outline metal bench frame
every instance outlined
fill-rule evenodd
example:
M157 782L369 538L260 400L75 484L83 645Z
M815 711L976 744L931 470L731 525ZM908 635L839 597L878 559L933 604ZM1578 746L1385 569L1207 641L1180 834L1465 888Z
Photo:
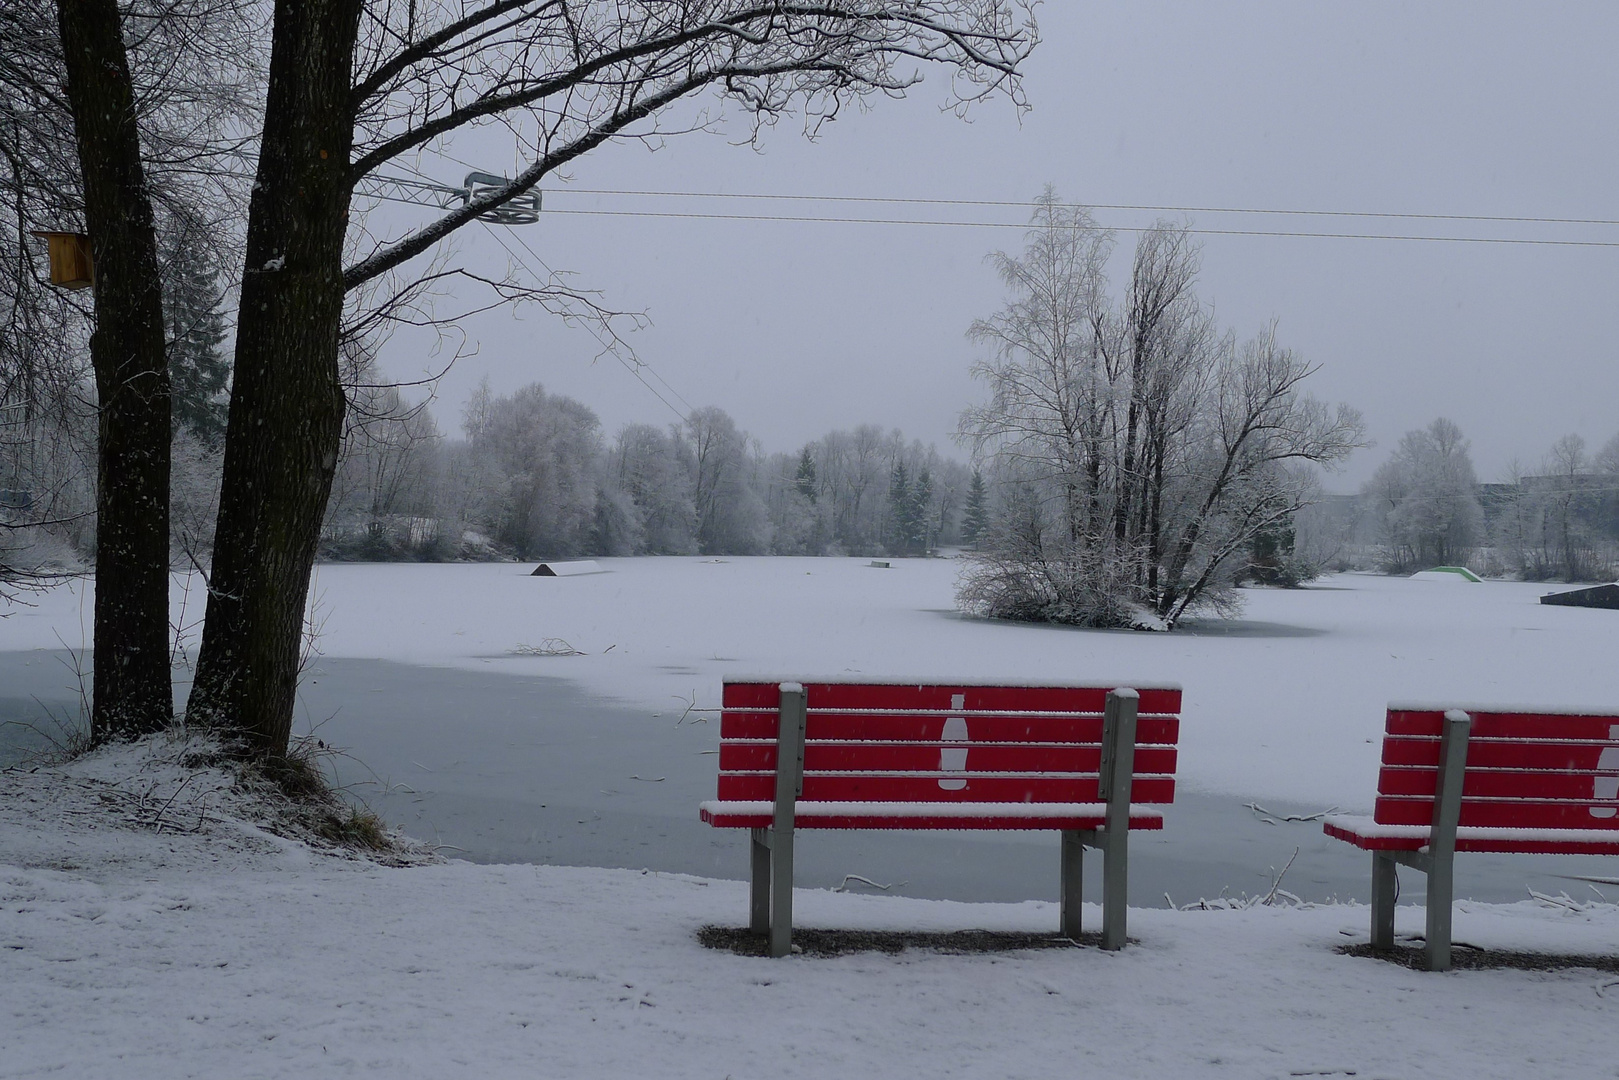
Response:
M1398 802L1427 797L1389 774L1414 768L1434 768L1432 801L1427 822L1413 822L1397 809L1383 822L1352 816L1327 818L1323 828L1330 835L1369 851L1372 856L1371 944L1378 949L1393 949L1399 865L1426 874L1424 967L1437 972L1453 967L1454 862L1458 850L1534 854L1619 854L1619 829L1583 827L1560 815L1546 822L1547 804L1586 803L1595 819L1612 820L1613 810L1598 814L1600 795L1571 799L1566 788L1536 786L1515 792L1511 784L1526 775L1600 777L1606 773L1597 757L1597 769L1568 757L1567 765L1551 764L1544 753L1523 763L1503 756L1499 743L1572 749L1590 753L1594 740L1590 734L1500 735L1501 717L1534 719L1571 715L1601 722L1614 737L1619 731L1606 711L1542 711L1529 707L1443 709L1439 725L1436 767L1413 762L1406 753L1389 756L1392 742L1411 738L1409 731L1395 732L1395 712L1438 712L1438 708L1390 706L1378 792L1379 816L1385 799ZM1521 800L1527 805L1507 817L1495 812L1481 824L1477 817L1463 825L1470 799L1476 807ZM1478 764L1469 780L1469 751L1476 724L1484 733L1477 738ZM1463 788L1476 782L1475 795L1467 795ZM1493 773L1508 775L1489 784Z
M1425 951L1428 970L1441 971L1451 968L1454 864L1471 718L1462 710L1448 710L1442 727L1440 764L1430 839L1425 851L1373 850L1372 857L1371 943L1375 948L1391 949L1394 944L1394 921L1398 863L1426 874L1426 922Z
M1139 695L1131 688L1109 690L1104 715L1099 794L1106 805L1105 822L1099 829L1061 830L1061 886L1060 933L1075 940L1080 936L1084 848L1099 848L1103 853L1103 950L1120 950L1126 943L1129 829ZM750 929L769 936L769 954L777 958L791 952L793 863L796 803L803 790L807 697L800 683L781 683L774 816L772 826L750 828L751 881Z

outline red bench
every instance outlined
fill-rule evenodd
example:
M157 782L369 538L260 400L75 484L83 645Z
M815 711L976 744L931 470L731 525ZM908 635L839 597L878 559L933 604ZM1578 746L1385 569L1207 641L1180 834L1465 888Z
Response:
M1178 687L1126 688L729 681L724 684L717 800L701 803L701 818L714 826L751 828L751 928L769 934L772 956L790 951L794 829L888 829L1055 830L1061 832L1061 932L1071 938L1079 935L1083 847L1104 850L1104 949L1118 949L1125 943L1128 830L1162 828L1162 815L1147 808L1172 803L1181 693Z
M1456 851L1562 854L1619 854L1619 716L1577 711L1489 707L1450 709L1435 706L1389 705L1374 817L1333 816L1323 823L1327 834L1373 852L1371 944L1385 949L1393 946L1397 863L1427 874L1426 951L1430 970L1446 970L1451 964L1452 867Z

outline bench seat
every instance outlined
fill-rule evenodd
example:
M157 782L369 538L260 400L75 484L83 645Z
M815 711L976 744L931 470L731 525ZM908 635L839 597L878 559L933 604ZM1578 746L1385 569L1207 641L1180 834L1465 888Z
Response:
M1372 853L1371 943L1376 948L1392 948L1399 865L1425 874L1427 885L1424 944L1428 969L1445 970L1451 966L1451 914L1456 852L1619 855L1619 716L1600 710L1494 706L1452 707L1430 704L1391 704L1388 709L1373 817L1331 816L1323 821L1324 833Z
M976 830L1092 830L1104 827L1107 809L1106 803L900 803L850 802L801 802L796 805L796 828L881 830L971 829ZM773 824L774 802L765 801L727 801L709 800L698 805L702 820L717 827L767 828ZM1163 814L1148 807L1131 806L1128 827L1133 830L1162 830Z
M1060 835L1060 932L1071 939L1080 937L1083 852L1090 847L1103 852L1103 949L1121 949L1127 940L1127 851L1131 831L1163 829L1162 806L1173 803L1181 691L1173 686L956 685L917 683L727 679L722 697L717 798L699 804L701 820L715 826L750 830L750 928L767 936L772 957L791 951L793 838L797 829L1051 831Z
M1605 837L1590 830L1459 826L1456 831L1455 851L1463 852L1554 854L1619 854L1619 836ZM1428 846L1432 826L1380 824L1368 816L1334 815L1324 819L1324 832L1368 851L1420 851Z

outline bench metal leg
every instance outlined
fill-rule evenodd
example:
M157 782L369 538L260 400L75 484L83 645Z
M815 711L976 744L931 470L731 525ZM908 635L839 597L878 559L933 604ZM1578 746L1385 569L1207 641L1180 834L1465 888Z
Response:
M1118 688L1108 694L1105 707L1102 764L1099 777L1099 796L1107 802L1103 849L1103 930L1101 947L1105 950L1120 950L1126 943L1129 819L1139 696L1134 689Z
M793 829L776 830L771 839L771 847L769 852L770 878L769 951L772 957L787 956L791 950L793 870Z
M1065 937L1078 941L1081 931L1081 914L1084 847L1080 831L1064 830L1061 835L1060 892L1060 933Z
M1126 943L1127 899L1127 854L1128 828L1115 832L1110 829L1103 850L1103 886L1104 900L1103 927L1101 948L1105 950L1120 950Z
M1372 856L1371 942L1373 948L1390 949L1394 943L1394 918L1397 889L1397 863L1387 852L1373 851Z
M803 794L804 751L807 719L807 701L804 687L796 683L782 683L780 687L775 804L769 856L770 882L769 949L771 957L787 956L791 951L794 836L797 798Z
M1462 801L1465 770L1471 724L1471 717L1460 709L1446 712L1442 730L1441 755L1434 805L1434 816L1428 848L1428 868L1426 904L1426 950L1428 970L1443 971L1451 968L1451 941L1454 855Z
M751 877L750 904L750 930L760 934L768 932L770 923L770 840L767 828L752 828L750 832Z
M1431 971L1445 971L1451 968L1453 876L1454 852L1440 853L1436 852L1431 861L1427 879L1426 904L1426 948L1427 968Z

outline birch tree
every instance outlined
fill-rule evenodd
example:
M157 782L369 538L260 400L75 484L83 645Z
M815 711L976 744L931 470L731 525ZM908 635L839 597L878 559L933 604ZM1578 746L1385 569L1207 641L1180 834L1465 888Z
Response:
M1381 465L1364 490L1379 513L1382 524L1385 567L1401 573L1464 561L1481 534L1484 519L1477 494L1478 482L1469 452L1469 445L1458 426L1446 418L1437 418L1426 428L1407 432L1388 461Z
M1048 189L1038 200L1023 253L991 256L1010 295L999 313L974 323L968 335L992 351L973 371L989 388L988 400L963 412L959 433L996 477L1002 493L993 516L977 530L978 551L957 597L965 608L984 615L1095 624L1172 626L1191 611L1225 605L1236 564L1257 536L1301 508L1314 490L1307 467L1338 462L1358 444L1362 428L1358 414L1344 406L1332 410L1301 394L1300 385L1313 369L1277 341L1273 326L1243 344L1218 327L1192 291L1199 257L1186 228L1161 223L1139 239L1123 300L1112 299L1105 271L1116 240L1081 207L1065 205Z

